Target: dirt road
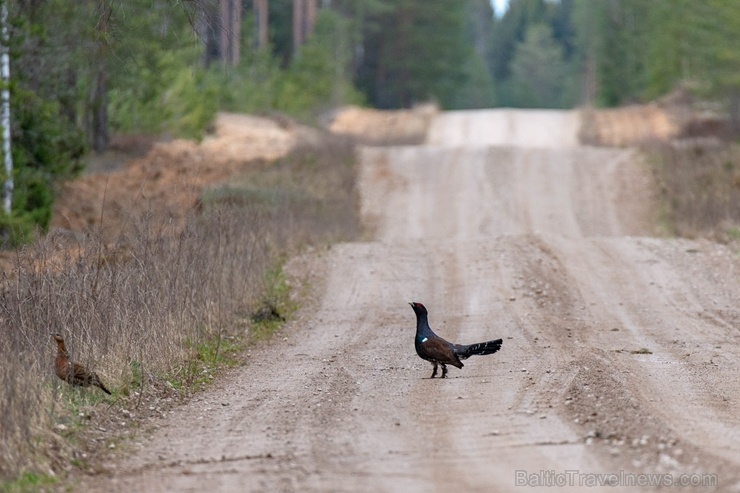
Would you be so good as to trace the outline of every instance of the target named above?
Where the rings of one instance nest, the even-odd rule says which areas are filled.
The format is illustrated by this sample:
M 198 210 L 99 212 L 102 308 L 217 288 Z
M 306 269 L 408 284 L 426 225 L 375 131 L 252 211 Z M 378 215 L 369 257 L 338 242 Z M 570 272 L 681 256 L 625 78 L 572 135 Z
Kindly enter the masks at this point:
M 740 491 L 740 343 L 740 262 L 726 247 L 706 242 L 652 237 L 650 183 L 632 151 L 578 147 L 578 115 L 572 112 L 498 111 L 443 113 L 433 121 L 426 146 L 362 150 L 362 215 L 376 238 L 372 242 L 337 245 L 317 258 L 297 260 L 293 268 L 312 273 L 319 300 L 269 344 L 251 351 L 245 365 L 166 419 L 129 459 L 111 467 L 111 478 L 97 478 L 89 488 L 110 491 L 486 491 L 550 491 L 557 483 L 562 491 L 636 491 L 636 481 L 703 482 L 705 491 Z M 413 348 L 415 320 L 407 301 L 421 301 L 429 307 L 431 326 L 441 335 L 462 344 L 503 337 L 503 350 L 492 356 L 470 358 L 463 370 L 451 369 L 448 380 L 430 379 L 431 366 L 417 358 Z M 624 487 L 597 485 L 608 480 Z

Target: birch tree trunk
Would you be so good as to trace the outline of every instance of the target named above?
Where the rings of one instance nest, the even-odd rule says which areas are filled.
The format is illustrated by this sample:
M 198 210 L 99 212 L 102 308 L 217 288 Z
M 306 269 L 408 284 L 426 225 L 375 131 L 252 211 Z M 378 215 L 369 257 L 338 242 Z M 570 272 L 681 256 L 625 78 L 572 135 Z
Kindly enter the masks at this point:
M 8 39 L 7 24 L 7 17 L 8 13 L 6 4 L 3 1 L 0 13 L 0 17 L 2 44 L 2 50 L 0 58 L 0 76 L 2 80 L 2 92 L 0 96 L 0 122 L 2 126 L 2 139 L 6 180 L 3 187 L 3 209 L 6 215 L 10 215 L 11 211 L 14 184 L 13 179 L 13 166 L 11 150 L 10 133 L 10 124 L 9 71 Z

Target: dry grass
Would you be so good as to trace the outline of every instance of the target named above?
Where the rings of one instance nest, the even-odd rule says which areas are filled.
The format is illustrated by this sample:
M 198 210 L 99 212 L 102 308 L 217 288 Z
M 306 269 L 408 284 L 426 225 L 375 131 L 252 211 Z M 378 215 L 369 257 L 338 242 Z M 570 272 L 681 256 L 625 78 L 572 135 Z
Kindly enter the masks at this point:
M 428 128 L 432 119 L 439 111 L 435 104 L 421 104 L 409 110 L 379 110 L 349 106 L 338 109 L 331 117 L 331 121 L 326 124 L 332 133 L 352 136 L 367 145 L 413 145 L 420 144 L 425 141 Z
M 282 318 L 280 260 L 303 245 L 351 239 L 359 233 L 355 189 L 354 148 L 351 141 L 328 136 L 313 146 L 302 146 L 277 163 L 203 195 L 197 210 L 186 219 L 184 228 L 150 215 L 131 219 L 137 232 L 113 248 L 101 241 L 102 233 L 73 238 L 52 234 L 35 245 L 18 252 L 15 271 L 1 283 L 0 304 L 0 478 L 10 479 L 33 473 L 48 475 L 76 466 L 85 468 L 85 454 L 105 443 L 79 444 L 85 420 L 101 420 L 126 408 L 138 414 L 146 389 L 159 389 L 168 396 L 181 395 L 209 378 L 209 362 L 217 364 L 225 354 L 239 348 L 262 313 L 276 313 Z M 55 348 L 49 332 L 63 333 L 74 358 L 98 372 L 114 394 L 110 399 L 92 389 L 74 390 L 56 379 L 52 368 Z
M 664 222 L 670 233 L 685 237 L 707 237 L 724 243 L 740 240 L 740 145 L 720 143 L 717 139 L 693 139 L 651 146 L 647 150 L 654 167 L 663 202 Z
M 680 124 L 676 122 L 667 109 L 657 104 L 636 105 L 607 109 L 584 109 L 581 113 L 582 120 L 579 135 L 580 142 L 587 145 L 619 147 L 626 147 L 640 145 L 657 140 L 664 141 L 678 136 L 681 130 Z

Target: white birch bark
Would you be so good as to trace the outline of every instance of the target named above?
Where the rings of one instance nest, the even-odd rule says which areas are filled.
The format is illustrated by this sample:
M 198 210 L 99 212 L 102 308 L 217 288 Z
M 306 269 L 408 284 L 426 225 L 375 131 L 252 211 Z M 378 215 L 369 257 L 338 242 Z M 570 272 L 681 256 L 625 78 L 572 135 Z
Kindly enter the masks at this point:
M 9 67 L 7 20 L 7 5 L 3 1 L 0 13 L 0 23 L 2 50 L 0 54 L 0 76 L 3 85 L 0 97 L 0 124 L 2 127 L 2 140 L 6 180 L 3 187 L 3 210 L 8 216 L 11 212 L 12 197 L 14 185 L 13 180 L 13 166 L 11 150 L 10 133 L 10 105 L 9 90 L 8 86 L 10 78 Z

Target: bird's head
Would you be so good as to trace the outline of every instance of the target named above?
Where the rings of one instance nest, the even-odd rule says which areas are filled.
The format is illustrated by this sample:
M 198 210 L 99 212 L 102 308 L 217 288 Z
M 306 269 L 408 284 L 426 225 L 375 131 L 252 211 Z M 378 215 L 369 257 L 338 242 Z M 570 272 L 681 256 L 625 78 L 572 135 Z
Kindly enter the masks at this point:
M 64 340 L 62 336 L 58 333 L 51 333 L 52 337 L 54 338 L 57 343 L 64 343 Z
M 414 311 L 417 315 L 427 315 L 427 310 L 424 305 L 418 302 L 411 302 L 409 303 Z

